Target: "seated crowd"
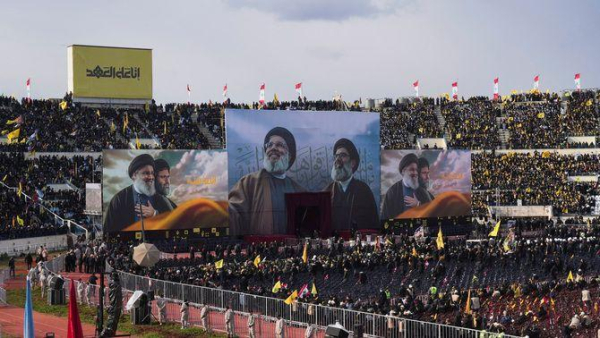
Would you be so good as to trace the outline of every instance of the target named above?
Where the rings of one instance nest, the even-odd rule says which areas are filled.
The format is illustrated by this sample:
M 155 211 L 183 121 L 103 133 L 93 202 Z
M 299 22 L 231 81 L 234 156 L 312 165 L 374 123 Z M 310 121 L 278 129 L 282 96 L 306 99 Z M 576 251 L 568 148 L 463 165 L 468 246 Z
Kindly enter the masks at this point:
M 286 299 L 292 291 L 314 283 L 317 292 L 304 295 L 299 302 L 346 308 L 366 312 L 448 324 L 471 328 L 524 335 L 529 330 L 545 332 L 554 336 L 564 329 L 581 333 L 599 327 L 600 322 L 582 318 L 597 318 L 600 299 L 599 278 L 600 225 L 597 217 L 586 227 L 559 222 L 555 224 L 546 220 L 519 221 L 513 229 L 503 229 L 498 237 L 486 241 L 466 242 L 466 238 L 447 240 L 443 249 L 439 249 L 434 238 L 415 238 L 404 235 L 384 238 L 374 243 L 353 245 L 335 237 L 308 247 L 308 263 L 302 261 L 302 245 L 284 245 L 278 242 L 191 248 L 189 255 L 162 260 L 154 268 L 142 268 L 131 262 L 126 245 L 122 242 L 110 261 L 119 269 L 158 279 Z M 580 325 L 570 325 L 575 314 L 579 317 Z M 482 229 L 486 234 L 493 228 L 491 223 Z M 214 264 L 222 259 L 224 263 L 220 270 Z M 283 286 L 278 290 L 272 290 L 277 281 Z M 464 314 L 468 299 L 471 312 Z M 258 255 L 260 263 L 253 263 Z

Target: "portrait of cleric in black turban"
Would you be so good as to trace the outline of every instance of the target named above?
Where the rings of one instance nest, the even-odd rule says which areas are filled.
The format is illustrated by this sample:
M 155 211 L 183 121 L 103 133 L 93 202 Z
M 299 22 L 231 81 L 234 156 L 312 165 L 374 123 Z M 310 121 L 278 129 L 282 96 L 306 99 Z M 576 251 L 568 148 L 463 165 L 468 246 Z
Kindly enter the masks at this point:
M 332 224 L 334 230 L 343 230 L 372 228 L 379 223 L 376 203 L 372 192 L 368 185 L 362 181 L 354 177 L 354 173 L 358 170 L 360 162 L 360 157 L 358 151 L 353 142 L 345 138 L 337 140 L 333 148 L 333 163 L 331 173 L 332 182 L 323 190 L 331 192 L 332 212 Z
M 168 199 L 164 195 L 156 193 L 155 178 L 155 162 L 153 157 L 148 154 L 142 154 L 135 157 L 130 163 L 128 169 L 128 175 L 131 180 L 131 184 L 114 195 L 109 204 L 107 212 L 105 213 L 104 228 L 104 232 L 115 232 L 119 231 L 143 218 L 150 218 L 162 213 L 173 209 Z
M 296 142 L 294 137 L 288 129 L 281 127 L 275 127 L 270 130 L 264 138 L 262 169 L 244 176 L 234 185 L 229 194 L 229 209 L 230 225 L 234 234 L 262 234 L 285 233 L 287 225 L 287 216 L 285 206 L 285 193 L 304 192 L 306 190 L 286 174 L 296 159 Z

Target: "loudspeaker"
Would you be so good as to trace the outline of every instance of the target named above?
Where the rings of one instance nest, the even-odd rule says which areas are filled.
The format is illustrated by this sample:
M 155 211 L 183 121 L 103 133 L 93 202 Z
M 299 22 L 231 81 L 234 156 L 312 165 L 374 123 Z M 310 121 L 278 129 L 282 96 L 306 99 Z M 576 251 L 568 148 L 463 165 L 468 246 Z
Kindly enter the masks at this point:
M 49 287 L 54 290 L 59 290 L 63 289 L 64 281 L 64 279 L 56 275 L 52 275 L 49 279 L 48 284 Z
M 62 305 L 66 304 L 65 297 L 65 293 L 64 289 L 54 290 L 56 289 L 50 289 L 47 294 L 48 296 L 48 304 L 51 305 Z
M 131 312 L 131 318 L 132 324 L 137 325 L 146 324 L 150 324 L 150 318 L 149 314 L 150 308 L 149 306 L 142 306 L 138 307 L 135 307 Z
M 325 333 L 325 337 L 328 338 L 347 338 L 349 337 L 349 333 L 345 330 L 337 327 L 332 326 L 328 326 Z
M 155 291 L 153 290 L 149 290 L 147 293 L 148 301 L 154 301 L 155 297 Z

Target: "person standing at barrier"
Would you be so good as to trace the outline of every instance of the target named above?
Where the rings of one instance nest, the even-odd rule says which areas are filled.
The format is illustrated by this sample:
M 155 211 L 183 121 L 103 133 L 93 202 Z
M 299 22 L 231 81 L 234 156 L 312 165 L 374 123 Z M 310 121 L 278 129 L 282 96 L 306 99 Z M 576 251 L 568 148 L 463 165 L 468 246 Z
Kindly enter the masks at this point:
M 228 338 L 232 337 L 234 336 L 233 321 L 233 312 L 230 308 L 229 306 L 226 307 L 225 316 L 225 321 L 227 334 Z
M 201 321 L 202 326 L 207 333 L 209 330 L 208 323 L 207 325 L 207 320 L 208 316 L 209 308 L 207 304 L 204 304 L 202 308 L 200 313 Z
M 164 322 L 166 322 L 167 315 L 166 310 L 167 302 L 159 293 L 156 298 L 156 302 L 158 310 L 158 315 L 159 325 L 163 325 Z
M 189 325 L 189 321 L 188 323 L 189 317 L 189 304 L 187 300 L 184 300 L 180 309 L 181 317 L 181 329 L 184 329 L 188 327 Z
M 8 264 L 9 266 L 9 276 L 12 277 L 16 277 L 15 268 L 15 261 L 14 257 L 11 257 Z
M 47 277 L 47 273 L 45 269 L 44 269 L 42 265 L 40 265 L 40 269 L 41 269 L 39 281 L 40 281 L 41 293 L 42 299 L 44 296 L 46 283 Z
M 81 304 L 84 302 L 84 294 L 85 288 L 84 283 L 83 283 L 81 278 L 79 278 L 77 284 L 77 293 L 78 303 Z
M 280 316 L 282 315 L 278 315 L 276 323 L 275 332 L 276 338 L 284 338 L 284 319 Z
M 255 315 L 251 313 L 250 313 L 247 324 L 248 326 L 248 334 L 249 338 L 255 338 Z

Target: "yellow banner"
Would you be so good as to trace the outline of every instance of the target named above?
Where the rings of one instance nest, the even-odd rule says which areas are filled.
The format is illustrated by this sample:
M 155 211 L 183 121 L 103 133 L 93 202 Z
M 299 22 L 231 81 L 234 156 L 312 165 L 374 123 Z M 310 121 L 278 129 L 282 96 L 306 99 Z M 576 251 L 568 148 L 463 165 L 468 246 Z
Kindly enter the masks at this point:
M 70 73 L 70 88 L 73 92 L 74 97 L 133 99 L 152 99 L 152 50 L 146 49 L 140 49 L 105 47 L 73 45 L 68 50 Z

